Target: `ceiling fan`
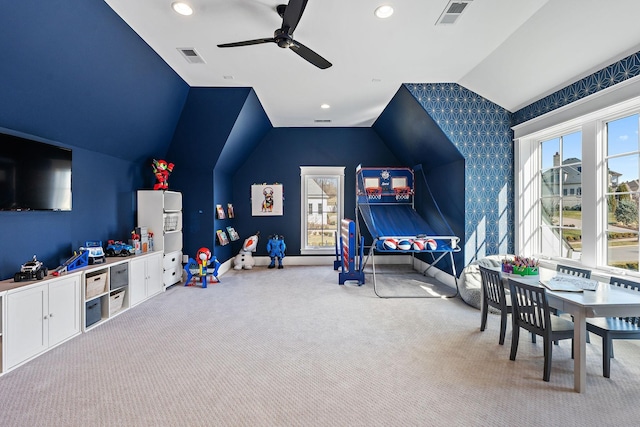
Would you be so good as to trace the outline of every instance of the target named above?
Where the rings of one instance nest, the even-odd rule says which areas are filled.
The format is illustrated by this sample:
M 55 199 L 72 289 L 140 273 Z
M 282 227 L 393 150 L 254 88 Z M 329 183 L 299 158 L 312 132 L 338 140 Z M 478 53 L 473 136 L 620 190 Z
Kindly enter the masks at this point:
M 302 58 L 321 69 L 325 69 L 331 67 L 331 63 L 315 52 L 297 41 L 293 39 L 293 33 L 300 20 L 308 0 L 290 0 L 288 5 L 282 4 L 277 6 L 276 10 L 282 18 L 282 26 L 278 29 L 276 29 L 272 38 L 266 38 L 216 45 L 221 48 L 245 46 L 268 43 L 275 43 L 282 48 L 289 48 Z

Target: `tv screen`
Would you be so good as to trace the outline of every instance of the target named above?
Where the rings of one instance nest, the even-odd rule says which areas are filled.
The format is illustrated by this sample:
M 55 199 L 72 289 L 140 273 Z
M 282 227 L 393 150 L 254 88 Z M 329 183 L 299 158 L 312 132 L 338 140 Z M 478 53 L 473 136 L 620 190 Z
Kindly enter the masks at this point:
M 72 204 L 71 177 L 72 159 L 72 150 L 12 135 L 0 133 L 0 210 L 7 211 L 51 210 L 60 211 L 70 211 Z

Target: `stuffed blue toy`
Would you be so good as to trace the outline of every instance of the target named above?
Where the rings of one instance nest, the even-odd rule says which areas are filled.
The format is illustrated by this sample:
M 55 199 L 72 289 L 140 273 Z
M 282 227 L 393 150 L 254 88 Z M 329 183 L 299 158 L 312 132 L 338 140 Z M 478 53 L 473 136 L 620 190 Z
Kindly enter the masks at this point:
M 285 256 L 286 244 L 285 244 L 283 236 L 273 235 L 269 237 L 266 249 L 271 259 L 271 264 L 267 267 L 270 269 L 275 268 L 275 263 L 277 257 L 278 260 L 278 269 L 283 269 L 282 260 Z

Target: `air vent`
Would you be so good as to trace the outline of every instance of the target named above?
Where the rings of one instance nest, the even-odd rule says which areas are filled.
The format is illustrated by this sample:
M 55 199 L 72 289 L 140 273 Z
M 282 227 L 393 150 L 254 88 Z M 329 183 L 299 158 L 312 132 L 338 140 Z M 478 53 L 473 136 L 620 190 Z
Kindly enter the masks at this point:
M 204 64 L 205 62 L 204 60 L 198 53 L 194 48 L 178 48 L 176 49 L 180 52 L 187 62 L 194 64 Z
M 448 3 L 443 12 L 437 20 L 436 25 L 445 24 L 454 24 L 458 19 L 466 8 L 473 0 L 453 0 Z
M 331 120 L 329 119 L 315 119 L 314 122 L 317 123 L 331 123 Z

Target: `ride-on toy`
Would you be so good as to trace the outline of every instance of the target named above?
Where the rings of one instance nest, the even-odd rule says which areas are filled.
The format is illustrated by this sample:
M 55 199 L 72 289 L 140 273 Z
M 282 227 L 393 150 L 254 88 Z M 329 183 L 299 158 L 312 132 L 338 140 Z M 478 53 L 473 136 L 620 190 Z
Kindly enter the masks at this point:
M 41 280 L 48 274 L 48 270 L 43 263 L 36 259 L 38 258 L 34 255 L 32 260 L 22 264 L 20 272 L 17 272 L 14 276 L 14 281 L 19 282 L 23 280 L 35 280 L 33 279 Z

